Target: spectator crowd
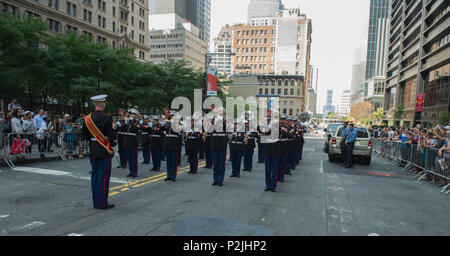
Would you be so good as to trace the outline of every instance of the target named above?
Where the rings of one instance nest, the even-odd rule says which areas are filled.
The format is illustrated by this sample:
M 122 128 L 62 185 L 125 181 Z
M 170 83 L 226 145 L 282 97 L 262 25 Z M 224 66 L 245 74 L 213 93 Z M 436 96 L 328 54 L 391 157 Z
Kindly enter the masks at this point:
M 382 127 L 373 127 L 370 129 L 373 137 L 379 140 L 397 142 L 401 144 L 401 159 L 409 159 L 407 154 L 411 154 L 411 151 L 402 149 L 406 148 L 411 149 L 415 148 L 419 152 L 424 152 L 428 149 L 433 152 L 437 152 L 437 155 L 432 166 L 440 173 L 446 173 L 448 178 L 449 176 L 448 164 L 450 161 L 450 120 L 446 126 L 437 124 L 430 128 L 424 128 L 419 124 L 413 128 L 408 128 L 402 127 L 398 128 L 386 126 Z M 421 175 L 426 174 L 426 178 L 433 183 L 445 186 L 448 184 L 449 180 L 425 171 L 421 168 L 414 166 L 413 170 L 416 174 Z M 420 162 L 425 163 L 427 155 L 423 153 L 419 156 L 421 157 Z M 404 160 L 399 163 L 403 167 L 407 164 Z
M 0 124 L 1 124 L 0 135 L 0 144 L 2 148 L 6 145 L 12 145 L 14 139 L 18 139 L 25 141 L 24 154 L 18 158 L 24 158 L 24 155 L 29 155 L 35 152 L 31 149 L 36 148 L 40 154 L 41 158 L 45 158 L 45 153 L 54 153 L 53 146 L 63 149 L 63 153 L 68 159 L 72 159 L 76 146 L 78 146 L 79 157 L 83 157 L 84 147 L 80 147 L 82 142 L 78 141 L 77 137 L 82 125 L 83 115 L 76 119 L 65 113 L 53 115 L 51 118 L 46 110 L 40 109 L 35 113 L 23 109 L 16 99 L 14 99 L 8 104 L 6 114 L 1 113 Z

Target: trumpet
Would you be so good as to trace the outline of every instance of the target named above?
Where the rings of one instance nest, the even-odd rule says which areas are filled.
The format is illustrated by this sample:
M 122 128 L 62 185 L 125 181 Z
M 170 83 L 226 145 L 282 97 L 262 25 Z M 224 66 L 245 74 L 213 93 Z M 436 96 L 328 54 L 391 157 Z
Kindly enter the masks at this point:
M 204 132 L 203 135 L 203 141 L 206 142 L 207 136 L 207 132 Z
M 245 145 L 248 145 L 249 141 L 249 137 L 247 133 L 245 136 L 245 140 L 244 141 Z

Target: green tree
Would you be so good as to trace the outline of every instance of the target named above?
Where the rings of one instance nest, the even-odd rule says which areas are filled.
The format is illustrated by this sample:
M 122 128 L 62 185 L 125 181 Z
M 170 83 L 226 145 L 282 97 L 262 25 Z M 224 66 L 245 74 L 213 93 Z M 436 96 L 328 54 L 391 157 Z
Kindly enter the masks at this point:
M 450 120 L 450 112 L 441 112 L 437 121 L 437 123 L 442 125 L 446 126 Z
M 378 123 L 382 123 L 381 122 L 384 118 L 385 117 L 384 113 L 384 109 L 382 108 L 378 108 L 374 113 L 373 111 L 373 115 L 375 119 L 376 119 Z
M 394 117 L 396 120 L 401 119 L 405 112 L 404 106 L 401 104 L 399 105 L 398 105 L 396 109 L 394 111 Z

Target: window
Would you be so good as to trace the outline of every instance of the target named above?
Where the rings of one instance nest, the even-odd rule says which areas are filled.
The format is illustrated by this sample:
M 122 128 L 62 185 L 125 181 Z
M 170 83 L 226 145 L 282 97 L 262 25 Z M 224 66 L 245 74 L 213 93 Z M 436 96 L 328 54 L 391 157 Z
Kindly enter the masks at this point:
M 288 95 L 288 89 L 284 89 L 284 95 Z
M 112 10 L 112 16 L 115 17 L 116 9 L 113 5 Z
M 293 96 L 294 94 L 294 89 L 290 89 L 290 95 Z
M 291 86 L 295 86 L 295 81 L 293 80 L 291 80 Z
M 288 80 L 285 80 L 284 83 L 285 87 L 286 86 L 290 85 L 288 84 Z

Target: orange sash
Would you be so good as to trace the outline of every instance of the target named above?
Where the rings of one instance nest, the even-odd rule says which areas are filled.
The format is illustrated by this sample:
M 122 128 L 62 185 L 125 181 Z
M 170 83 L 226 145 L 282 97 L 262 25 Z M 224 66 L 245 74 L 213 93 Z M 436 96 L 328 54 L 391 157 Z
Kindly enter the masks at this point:
M 101 132 L 92 120 L 91 118 L 91 114 L 89 114 L 89 115 L 85 117 L 85 123 L 88 129 L 96 140 L 97 140 L 97 142 L 105 148 L 109 154 L 114 155 L 114 151 L 109 142 L 106 138 Z

